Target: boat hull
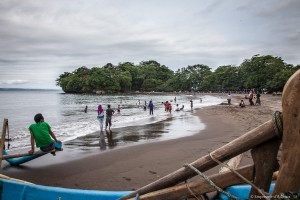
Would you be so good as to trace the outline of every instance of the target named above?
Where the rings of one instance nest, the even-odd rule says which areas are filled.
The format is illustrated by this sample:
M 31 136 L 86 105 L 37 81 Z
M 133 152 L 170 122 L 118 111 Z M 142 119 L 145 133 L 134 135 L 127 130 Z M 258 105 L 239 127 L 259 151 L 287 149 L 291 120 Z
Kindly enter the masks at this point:
M 40 200 L 38 199 L 45 200 L 66 200 L 70 199 L 75 200 L 115 200 L 120 198 L 128 194 L 133 191 L 105 191 L 87 190 L 71 189 L 56 187 L 45 186 L 25 183 L 8 180 L 0 178 L 0 191 L 1 195 L 0 199 L 3 200 Z

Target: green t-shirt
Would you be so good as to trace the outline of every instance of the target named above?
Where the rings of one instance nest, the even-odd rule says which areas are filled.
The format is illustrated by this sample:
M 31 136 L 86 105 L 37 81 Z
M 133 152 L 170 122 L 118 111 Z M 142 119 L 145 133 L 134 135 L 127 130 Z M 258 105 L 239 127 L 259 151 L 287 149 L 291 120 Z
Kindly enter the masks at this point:
M 36 124 L 31 124 L 29 128 L 29 130 L 32 134 L 33 133 L 36 144 L 37 147 L 41 147 L 46 146 L 53 142 L 54 140 L 51 138 L 50 133 L 50 128 L 51 128 L 48 123 L 44 122 L 40 122 Z

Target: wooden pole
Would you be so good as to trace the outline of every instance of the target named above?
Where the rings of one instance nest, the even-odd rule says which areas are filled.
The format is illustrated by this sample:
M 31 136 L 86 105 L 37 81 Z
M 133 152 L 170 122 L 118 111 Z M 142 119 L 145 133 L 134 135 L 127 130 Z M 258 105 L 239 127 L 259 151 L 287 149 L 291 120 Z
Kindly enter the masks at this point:
M 49 152 L 37 151 L 32 154 L 27 153 L 29 152 L 25 153 L 13 154 L 9 155 L 5 155 L 1 157 L 1 160 L 7 160 L 5 159 L 15 158 L 27 156 L 34 155 L 41 155 L 51 153 Z M 56 152 L 56 150 L 52 150 L 54 151 L 50 151 L 52 152 Z
M 272 176 L 274 171 L 278 170 L 279 166 L 277 159 L 277 156 L 278 152 L 281 142 L 281 138 L 274 138 L 252 149 L 251 154 L 254 162 L 255 168 L 255 172 L 254 185 L 268 193 L 272 179 Z M 256 197 L 262 197 L 262 194 L 253 187 L 252 186 L 251 191 L 249 197 L 248 196 L 249 200 L 254 200 L 258 198 Z
M 6 131 L 6 130 L 8 123 L 8 119 L 5 118 L 3 122 L 2 135 L 1 135 L 0 150 L 0 156 L 2 156 L 5 143 Z M 0 169 L 2 164 L 2 159 L 0 159 Z
M 272 121 L 270 120 L 265 123 L 223 146 L 216 150 L 211 153 L 215 158 L 221 161 L 224 161 L 236 156 L 272 138 L 277 136 L 274 130 Z M 147 185 L 133 192 L 126 196 L 121 198 L 121 200 L 127 199 L 133 197 L 137 194 L 141 195 L 175 185 L 192 177 L 196 175 L 196 173 L 183 167 L 178 170 L 170 174 L 163 177 L 158 180 Z M 190 164 L 202 172 L 212 168 L 218 164 L 214 161 L 213 161 L 209 154 L 203 157 Z
M 298 192 L 300 188 L 300 146 L 299 148 L 300 140 L 300 70 L 299 70 L 293 74 L 287 82 L 284 88 L 282 99 L 283 113 L 283 131 L 282 154 L 280 164 L 279 175 L 272 196 L 278 195 L 285 192 Z
M 159 199 L 168 200 L 179 199 L 183 199 L 187 197 L 190 199 L 190 197 L 194 197 L 191 192 L 192 191 L 194 195 L 198 196 L 199 195 L 217 190 L 209 184 L 205 179 L 199 179 L 185 184 L 182 184 L 168 188 L 145 194 L 146 195 L 139 196 L 139 200 L 154 200 Z M 233 185 L 244 183 L 245 182 L 233 173 L 232 171 L 216 174 L 208 177 L 210 180 L 215 183 L 218 187 L 223 188 Z M 237 173 L 238 172 L 242 175 L 249 180 L 253 180 L 254 169 L 254 165 L 249 165 L 236 169 Z M 134 200 L 135 198 L 129 199 Z

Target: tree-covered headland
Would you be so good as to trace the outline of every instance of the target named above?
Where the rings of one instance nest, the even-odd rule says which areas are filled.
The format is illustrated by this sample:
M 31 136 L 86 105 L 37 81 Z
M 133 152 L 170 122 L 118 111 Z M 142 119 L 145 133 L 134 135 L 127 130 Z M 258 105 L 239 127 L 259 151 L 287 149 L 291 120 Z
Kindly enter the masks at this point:
M 251 59 L 246 59 L 238 66 L 229 65 L 219 66 L 214 72 L 208 65 L 198 64 L 181 68 L 174 72 L 164 65 L 152 60 L 147 61 L 143 61 L 136 65 L 130 62 L 120 63 L 116 66 L 109 63 L 102 67 L 92 67 L 94 68 L 81 67 L 72 72 L 66 72 L 60 75 L 56 81 L 57 85 L 61 87 L 64 92 L 69 93 L 95 93 L 100 91 L 107 93 L 127 92 L 138 91 L 160 91 L 164 92 L 183 91 L 205 91 L 203 92 L 242 91 L 246 89 L 266 90 L 270 92 L 278 91 L 282 91 L 285 84 L 288 79 L 296 70 L 300 68 L 300 65 L 295 66 L 285 63 L 282 58 L 269 55 L 264 56 L 254 55 Z

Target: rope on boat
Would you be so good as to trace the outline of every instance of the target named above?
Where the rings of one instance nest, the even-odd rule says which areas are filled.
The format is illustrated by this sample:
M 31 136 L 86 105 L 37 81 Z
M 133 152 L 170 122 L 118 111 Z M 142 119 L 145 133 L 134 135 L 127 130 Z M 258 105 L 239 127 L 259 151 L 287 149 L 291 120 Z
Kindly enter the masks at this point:
M 196 195 L 191 189 L 189 186 L 189 184 L 186 180 L 185 182 L 187 190 L 188 189 L 192 196 L 194 196 L 195 199 L 200 200 Z M 204 200 L 202 196 L 200 196 L 202 200 Z
M 228 168 L 231 171 L 244 181 L 250 185 L 258 191 L 264 198 L 269 200 L 270 198 L 266 196 L 270 195 L 259 188 L 254 184 L 250 181 L 235 170 L 228 165 L 224 163 L 223 163 L 217 159 L 213 157 L 211 152 L 210 154 L 209 154 L 212 160 L 221 165 L 224 167 Z
M 7 149 L 11 148 L 10 147 L 10 137 L 9 132 L 10 134 L 9 129 L 9 125 L 7 120 L 7 129 L 8 137 L 8 141 L 7 145 L 8 143 Z
M 213 183 L 206 175 L 201 172 L 196 168 L 190 164 L 185 164 L 184 167 L 189 168 L 196 172 L 196 173 L 202 177 L 213 187 L 219 192 L 222 193 L 228 197 L 235 200 L 239 200 L 240 199 L 236 197 L 225 191 Z
M 280 111 L 276 111 L 273 113 L 272 120 L 274 129 L 276 134 L 278 138 L 281 138 L 283 134 L 283 126 L 282 117 L 281 119 L 282 113 Z
M 221 165 L 224 167 L 228 168 L 231 171 L 244 181 L 250 185 L 254 188 L 266 199 L 270 199 L 268 193 L 263 191 L 250 181 L 240 174 L 235 170 L 229 166 L 227 164 L 223 163 L 217 159 L 211 153 L 209 154 L 212 160 Z M 281 115 L 282 117 L 282 113 L 278 111 L 275 111 L 273 114 L 272 119 L 274 130 L 278 138 L 281 138 L 283 133 L 283 125 Z

